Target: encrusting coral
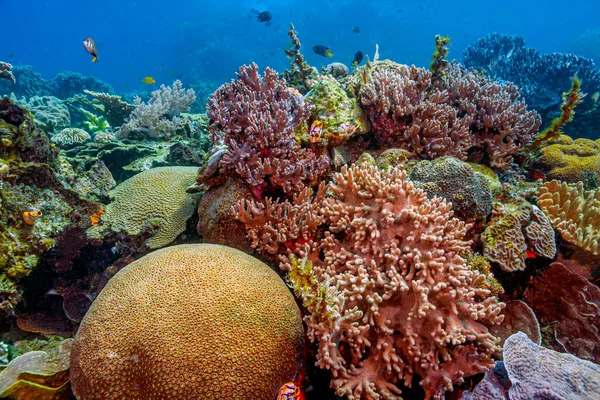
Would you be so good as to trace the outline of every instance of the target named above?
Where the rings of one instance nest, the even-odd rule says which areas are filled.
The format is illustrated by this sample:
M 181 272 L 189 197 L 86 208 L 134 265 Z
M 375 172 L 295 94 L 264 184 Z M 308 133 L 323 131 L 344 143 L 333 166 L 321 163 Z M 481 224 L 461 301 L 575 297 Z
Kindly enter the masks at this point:
M 189 110 L 191 105 L 195 100 L 195 94 L 193 89 L 184 90 L 181 81 L 176 80 L 170 88 L 162 84 L 160 89 L 152 92 L 152 98 L 146 103 L 142 102 L 141 98 L 137 95 L 134 99 L 135 103 L 135 108 L 130 114 L 125 124 L 122 125 L 117 132 L 117 137 L 124 138 L 135 132 L 151 138 L 167 138 L 175 135 L 177 131 L 183 129 L 186 124 L 186 120 L 180 117 L 180 114 Z
M 600 189 L 588 191 L 584 190 L 583 182 L 579 182 L 576 186 L 554 180 L 540 187 L 537 203 L 541 210 L 547 215 L 555 229 L 560 233 L 564 240 L 595 255 L 600 255 Z
M 319 154 L 312 150 L 301 147 L 294 136 L 294 131 L 301 126 L 310 116 L 310 105 L 304 102 L 302 96 L 279 81 L 277 73 L 269 68 L 265 70 L 264 77 L 260 75 L 256 63 L 251 66 L 242 66 L 237 74 L 238 79 L 223 85 L 210 97 L 207 109 L 216 143 L 225 145 L 222 151 L 215 153 L 214 161 L 209 159 L 208 165 L 218 163 L 221 173 L 234 172 L 259 192 L 266 188 L 279 188 L 286 192 L 300 190 L 306 186 L 315 186 L 328 168 L 331 158 L 326 154 Z
M 309 188 L 301 192 L 291 201 L 241 201 L 233 211 L 245 223 L 254 246 L 267 255 L 278 255 L 282 268 L 290 271 L 290 278 L 308 276 L 307 282 L 318 280 L 319 292 L 328 298 L 322 305 L 328 305 L 328 313 L 316 306 L 305 318 L 310 339 L 319 343 L 317 366 L 331 370 L 333 377 L 331 384 L 337 395 L 353 399 L 400 399 L 401 385 L 411 386 L 415 377 L 419 375 L 426 399 L 443 399 L 445 391 L 464 382 L 464 378 L 483 372 L 495 364 L 489 357 L 498 350 L 497 340 L 486 328 L 502 321 L 501 311 L 503 306 L 482 284 L 486 278 L 467 264 L 464 257 L 471 255 L 470 242 L 463 240 L 469 225 L 453 217 L 450 205 L 440 198 L 428 199 L 423 191 L 415 188 L 400 167 L 382 173 L 375 166 L 365 164 L 342 168 L 327 187 L 322 183 L 314 196 Z M 305 302 L 312 303 L 305 293 L 315 295 L 315 291 L 299 291 Z M 304 272 L 297 272 L 298 265 L 303 266 Z
M 145 243 L 151 250 L 168 245 L 181 233 L 185 230 L 187 221 L 193 213 L 195 208 L 195 199 L 185 191 L 195 181 L 197 174 L 197 167 L 159 167 L 144 171 L 126 180 L 108 194 L 113 200 L 106 208 L 100 226 L 90 228 L 87 235 L 92 239 L 102 239 L 103 233 L 107 228 L 116 233 L 123 231 L 130 236 L 136 236 L 147 230 L 151 230 L 154 234 Z
M 71 376 L 74 393 L 79 400 L 107 399 L 156 400 L 161 399 L 196 400 L 237 399 L 272 400 L 280 386 L 293 379 L 299 366 L 304 334 L 300 312 L 291 293 L 278 275 L 264 263 L 240 251 L 219 245 L 196 244 L 175 246 L 153 252 L 127 266 L 115 275 L 96 299 L 84 318 L 76 337 L 71 359 Z

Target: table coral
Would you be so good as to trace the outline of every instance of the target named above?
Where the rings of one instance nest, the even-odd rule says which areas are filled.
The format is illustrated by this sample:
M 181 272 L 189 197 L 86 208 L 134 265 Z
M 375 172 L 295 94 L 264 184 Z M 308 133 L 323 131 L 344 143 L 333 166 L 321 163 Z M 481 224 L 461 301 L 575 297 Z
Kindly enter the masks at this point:
M 71 117 L 68 108 L 58 98 L 51 96 L 33 96 L 28 99 L 22 98 L 18 100 L 19 105 L 26 107 L 34 115 L 36 126 L 48 133 L 61 131 L 62 129 L 69 128 L 71 124 Z
M 281 385 L 293 379 L 299 365 L 304 335 L 300 313 L 293 297 L 280 277 L 265 264 L 241 251 L 218 245 L 197 244 L 175 246 L 153 252 L 127 266 L 114 276 L 96 299 L 85 317 L 77 334 L 71 360 L 71 376 L 74 393 L 79 400 L 128 398 L 132 400 L 185 399 L 237 399 L 272 400 Z
M 554 180 L 540 187 L 537 203 L 550 220 L 554 228 L 560 233 L 564 240 L 596 255 L 600 255 L 600 189 L 588 191 L 584 190 L 583 182 L 578 182 L 576 186 Z
M 411 170 L 410 177 L 417 187 L 423 189 L 431 199 L 434 196 L 442 197 L 452 204 L 452 208 L 457 216 L 468 219 L 484 219 L 491 213 L 492 205 L 492 193 L 487 180 L 483 175 L 476 171 L 468 164 L 452 157 L 442 157 L 432 161 L 422 160 Z
M 572 272 L 560 263 L 554 263 L 539 276 L 530 281 L 524 295 L 524 300 L 534 311 L 543 325 L 555 324 L 555 339 L 562 347 L 561 351 L 565 351 L 581 358 L 599 363 L 600 359 L 600 289 L 585 278 Z
M 382 173 L 375 166 L 363 164 L 343 168 L 326 188 L 322 183 L 315 195 L 306 189 L 290 201 L 240 202 L 234 211 L 247 227 L 254 246 L 267 254 L 277 254 L 284 269 L 290 270 L 293 277 L 298 260 L 311 265 L 312 272 L 331 298 L 329 312 L 313 312 L 305 317 L 311 340 L 319 342 L 317 366 L 331 370 L 333 377 L 331 384 L 337 395 L 355 399 L 400 399 L 401 385 L 411 386 L 415 377 L 420 376 L 426 399 L 441 399 L 466 377 L 482 372 L 494 365 L 489 356 L 497 350 L 497 340 L 486 327 L 502 322 L 502 306 L 488 289 L 480 287 L 486 277 L 470 267 L 463 257 L 471 255 L 470 242 L 463 240 L 469 225 L 453 217 L 450 205 L 440 198 L 428 199 L 423 191 L 415 188 L 400 167 Z
M 327 170 L 330 162 L 329 156 L 301 147 L 294 136 L 294 131 L 302 126 L 309 117 L 311 106 L 279 80 L 276 72 L 269 68 L 265 70 L 264 77 L 260 75 L 257 64 L 250 66 L 242 66 L 237 74 L 238 79 L 222 86 L 211 96 L 207 109 L 211 124 L 210 128 L 215 136 L 217 144 L 222 143 L 227 146 L 227 151 L 220 155 L 219 166 L 223 173 L 234 172 L 252 186 L 259 192 L 266 187 L 282 189 L 287 192 L 300 190 L 305 186 L 315 186 Z
M 151 249 L 163 247 L 175 240 L 177 236 L 185 230 L 187 221 L 193 213 L 195 208 L 195 201 L 192 195 L 186 192 L 187 187 L 193 184 L 197 175 L 197 167 L 160 167 L 144 171 L 126 180 L 108 194 L 113 200 L 106 208 L 100 226 L 89 228 L 88 237 L 102 239 L 102 233 L 107 228 L 114 232 L 124 231 L 131 236 L 136 236 L 149 229 L 153 231 L 152 237 L 146 241 L 146 245 Z

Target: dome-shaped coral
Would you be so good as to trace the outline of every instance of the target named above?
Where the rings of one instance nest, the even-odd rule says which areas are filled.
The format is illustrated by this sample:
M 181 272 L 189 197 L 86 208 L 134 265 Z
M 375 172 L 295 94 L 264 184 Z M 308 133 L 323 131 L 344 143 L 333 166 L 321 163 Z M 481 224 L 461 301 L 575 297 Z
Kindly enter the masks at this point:
M 240 251 L 220 245 L 196 244 L 175 246 L 153 252 L 129 265 L 112 278 L 88 311 L 77 334 L 71 360 L 71 373 L 74 392 L 78 399 L 124 399 L 135 400 L 170 399 L 234 399 L 273 400 L 279 386 L 293 378 L 297 368 L 303 337 L 303 331 L 299 309 L 283 281 L 267 265 Z

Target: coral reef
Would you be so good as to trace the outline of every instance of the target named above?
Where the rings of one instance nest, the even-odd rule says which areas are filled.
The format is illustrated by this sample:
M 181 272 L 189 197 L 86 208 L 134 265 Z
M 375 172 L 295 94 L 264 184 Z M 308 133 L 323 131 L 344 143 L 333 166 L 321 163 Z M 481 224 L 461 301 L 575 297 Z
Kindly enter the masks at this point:
M 429 159 L 447 155 L 456 157 L 462 160 L 470 159 L 486 163 L 495 168 L 508 168 L 513 156 L 523 146 L 530 141 L 540 124 L 536 111 L 528 111 L 526 105 L 519 97 L 518 88 L 511 84 L 502 85 L 476 75 L 453 63 L 446 66 L 444 78 L 432 82 L 432 74 L 425 69 L 396 65 L 393 70 L 388 67 L 374 69 L 371 82 L 364 84 L 360 90 L 361 103 L 381 144 L 395 144 L 420 156 Z
M 217 245 L 198 244 L 175 246 L 153 252 L 127 266 L 115 275 L 96 299 L 85 317 L 77 334 L 71 358 L 71 377 L 74 393 L 80 399 L 128 398 L 153 400 L 166 398 L 189 399 L 233 399 L 237 398 L 272 399 L 281 385 L 292 380 L 299 366 L 303 340 L 303 329 L 299 309 L 284 282 L 266 265 L 241 251 Z
M 415 165 L 410 173 L 410 178 L 417 188 L 423 189 L 430 199 L 435 196 L 442 197 L 452 204 L 452 209 L 457 216 L 466 219 L 485 219 L 492 211 L 492 193 L 488 182 L 484 176 L 475 170 L 468 164 L 452 157 L 441 157 L 431 161 L 424 160 Z
M 573 54 L 554 53 L 550 54 L 540 54 L 537 50 L 525 47 L 524 38 L 497 34 L 490 34 L 480 39 L 472 45 L 468 46 L 463 55 L 463 62 L 467 68 L 482 70 L 489 76 L 494 79 L 510 81 L 518 86 L 528 105 L 536 110 L 541 114 L 544 121 L 551 121 L 559 107 L 562 100 L 562 93 L 568 91 L 571 78 L 576 74 L 582 82 L 582 92 L 591 94 L 600 90 L 600 74 L 592 60 Z M 589 95 L 581 105 L 582 111 L 590 110 L 595 104 Z
M 106 119 L 102 116 L 98 116 L 93 113 L 86 110 L 80 107 L 79 112 L 81 112 L 85 118 L 83 124 L 88 132 L 94 133 L 103 132 L 110 128 L 110 126 Z
M 189 110 L 191 105 L 195 100 L 195 95 L 192 89 L 184 90 L 181 81 L 176 80 L 171 87 L 161 86 L 159 90 L 152 92 L 152 98 L 146 103 L 138 96 L 135 97 L 135 108 L 128 117 L 126 123 L 121 126 L 117 132 L 117 136 L 124 139 L 133 133 L 136 133 L 153 138 L 167 138 L 176 135 L 178 131 L 183 129 L 186 124 L 186 120 L 180 117 L 181 113 Z
M 211 124 L 210 128 L 216 138 L 215 142 L 227 145 L 227 151 L 220 154 L 219 166 L 221 174 L 234 172 L 259 192 L 266 187 L 280 188 L 284 191 L 300 190 L 305 186 L 315 186 L 329 167 L 330 159 L 327 154 L 319 154 L 314 151 L 301 147 L 294 137 L 294 131 L 303 125 L 310 115 L 310 106 L 278 80 L 277 73 L 267 67 L 263 77 L 260 76 L 257 64 L 250 66 L 243 66 L 237 74 L 238 79 L 222 86 L 211 97 L 207 109 Z
M 108 193 L 113 200 L 106 208 L 101 218 L 101 225 L 88 229 L 88 237 L 97 240 L 103 240 L 103 234 L 107 229 L 116 233 L 123 231 L 129 236 L 137 236 L 148 230 L 152 231 L 152 237 L 145 242 L 149 249 L 155 249 L 168 245 L 181 233 L 185 230 L 187 221 L 194 212 L 196 203 L 192 195 L 186 192 L 187 187 L 193 184 L 197 175 L 197 167 L 159 167 L 142 172 L 125 181 Z
M 541 347 L 534 343 L 522 332 L 518 332 L 507 339 L 504 349 L 504 363 L 498 363 L 495 369 L 487 372 L 483 382 L 478 385 L 472 393 L 463 394 L 463 400 L 520 400 L 543 399 L 567 399 L 594 400 L 600 398 L 600 367 L 588 361 L 581 360 L 571 355 L 563 354 Z
M 497 340 L 486 328 L 502 321 L 501 311 L 503 306 L 487 289 L 479 287 L 486 277 L 470 267 L 463 258 L 471 254 L 470 243 L 463 240 L 469 225 L 453 217 L 450 205 L 440 198 L 429 199 L 406 178 L 406 173 L 398 167 L 381 173 L 375 166 L 365 164 L 341 168 L 326 189 L 323 183 L 314 197 L 308 188 L 295 196 L 292 202 L 267 202 L 241 201 L 234 210 L 239 219 L 246 224 L 254 246 L 267 254 L 277 255 L 283 268 L 294 272 L 296 258 L 311 263 L 312 272 L 333 299 L 328 313 L 311 312 L 305 317 L 310 339 L 319 343 L 317 365 L 332 371 L 331 387 L 340 395 L 353 399 L 400 398 L 400 383 L 410 387 L 415 376 L 419 376 L 426 399 L 441 399 L 446 391 L 463 382 L 466 377 L 482 372 L 493 366 L 489 356 L 497 350 Z
M 135 106 L 122 100 L 121 96 L 105 93 L 101 93 L 88 90 L 83 90 L 86 94 L 93 97 L 103 108 L 103 114 L 110 125 L 115 127 L 123 125 L 135 108 Z
M 300 91 L 300 93 L 304 94 L 308 92 L 312 86 L 312 80 L 316 78 L 317 74 L 317 70 L 309 65 L 300 51 L 301 45 L 293 24 L 290 23 L 290 28 L 288 31 L 291 41 L 290 47 L 284 51 L 288 59 L 293 59 L 289 70 L 287 70 L 282 73 L 282 77 L 290 87 L 292 87 Z
M 600 289 L 585 278 L 568 270 L 564 265 L 556 262 L 538 276 L 530 281 L 524 295 L 524 300 L 534 311 L 542 324 L 553 325 L 555 339 L 558 345 L 557 350 L 565 351 L 578 357 L 595 362 L 600 364 Z
M 71 123 L 71 117 L 68 109 L 58 98 L 51 96 L 34 96 L 28 99 L 22 98 L 15 102 L 22 106 L 27 108 L 34 116 L 36 126 L 48 133 L 57 132 L 70 127 Z
M 16 79 L 13 74 L 12 71 L 12 65 L 8 63 L 0 61 L 0 79 L 4 79 L 9 81 L 13 83 L 16 83 Z
M 504 318 L 501 325 L 492 326 L 490 330 L 496 337 L 501 338 L 500 346 L 503 347 L 506 339 L 517 332 L 522 332 L 526 334 L 530 340 L 537 344 L 541 344 L 541 334 L 538 320 L 534 312 L 527 304 L 520 300 L 509 300 L 505 302 L 506 306 L 503 310 Z
M 329 63 L 326 67 L 323 67 L 322 72 L 323 72 L 330 75 L 334 78 L 342 78 L 348 76 L 349 71 L 347 66 L 344 64 L 339 62 Z
M 561 235 L 564 240 L 577 246 L 595 255 L 600 255 L 600 208 L 599 204 L 600 194 L 600 189 L 588 191 L 584 190 L 583 182 L 578 182 L 576 186 L 554 180 L 540 187 L 537 203 L 540 208 L 549 218 L 553 226 Z
M 59 348 L 53 351 L 31 351 L 13 359 L 0 374 L 0 396 L 4 399 L 33 399 L 66 400 L 72 399 L 72 395 L 69 377 L 70 357 L 73 339 L 63 340 Z
M 60 132 L 53 135 L 51 139 L 56 144 L 61 147 L 70 147 L 78 145 L 91 140 L 91 137 L 89 133 L 82 129 L 76 128 L 65 128 Z
M 544 177 L 550 180 L 558 180 L 569 183 L 574 183 L 583 182 L 586 188 L 591 189 L 600 186 L 600 139 L 594 140 L 579 138 L 574 140 L 570 137 L 565 135 L 560 135 L 555 141 L 555 143 L 548 143 L 539 147 L 529 163 L 530 170 L 539 171 L 544 174 Z
M 80 176 L 76 177 L 72 185 L 72 188 L 84 197 L 96 201 L 103 202 L 109 198 L 109 192 L 117 185 L 110 171 L 102 161 L 98 161 L 90 167 L 90 169 L 86 171 Z
M 491 261 L 499 265 L 504 271 L 511 272 L 526 269 L 527 250 L 533 255 L 553 259 L 557 251 L 554 232 L 550 221 L 539 208 L 522 199 L 515 198 L 505 203 L 495 201 L 490 223 L 481 236 L 485 256 Z
M 54 86 L 52 95 L 62 99 L 66 99 L 77 94 L 81 94 L 86 90 L 109 93 L 113 91 L 111 86 L 104 82 L 94 77 L 88 77 L 76 72 L 67 71 L 57 74 L 53 81 Z

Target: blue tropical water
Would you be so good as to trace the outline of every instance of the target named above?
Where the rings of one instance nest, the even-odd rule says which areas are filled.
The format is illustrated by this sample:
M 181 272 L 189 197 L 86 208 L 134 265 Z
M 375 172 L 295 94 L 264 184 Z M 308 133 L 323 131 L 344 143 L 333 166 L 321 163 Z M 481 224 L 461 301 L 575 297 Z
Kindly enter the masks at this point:
M 1 0 L 0 16 L 5 37 L 0 44 L 0 58 L 15 65 L 32 65 L 36 71 L 49 78 L 64 70 L 79 72 L 104 80 L 118 91 L 147 90 L 141 79 L 146 76 L 153 76 L 159 84 L 169 84 L 178 77 L 184 84 L 198 80 L 221 82 L 231 78 L 240 65 L 255 62 L 261 67 L 270 66 L 282 72 L 289 65 L 282 51 L 289 41 L 287 34 L 290 22 L 295 24 L 309 64 L 319 68 L 331 61 L 350 63 L 355 52 L 359 50 L 366 54 L 374 54 L 375 44 L 379 44 L 381 57 L 419 66 L 429 65 L 434 34 L 443 34 L 452 37 L 451 58 L 459 58 L 465 47 L 484 35 L 493 32 L 523 36 L 527 44 L 543 52 L 568 52 L 576 38 L 588 29 L 597 28 L 600 5 L 595 1 L 578 0 L 567 3 L 558 0 L 540 1 L 356 1 L 347 0 L 335 1 L 264 1 L 198 1 L 172 0 L 167 2 L 150 0 L 81 2 L 72 0 L 35 1 Z M 88 35 L 95 39 L 99 49 L 99 63 L 92 64 L 81 43 Z M 250 12 L 252 8 L 262 11 L 270 11 L 273 16 L 270 27 L 258 22 Z M 334 54 L 333 59 L 326 59 L 307 50 L 318 44 L 329 46 Z M 361 33 L 354 33 L 351 26 L 358 26 Z

